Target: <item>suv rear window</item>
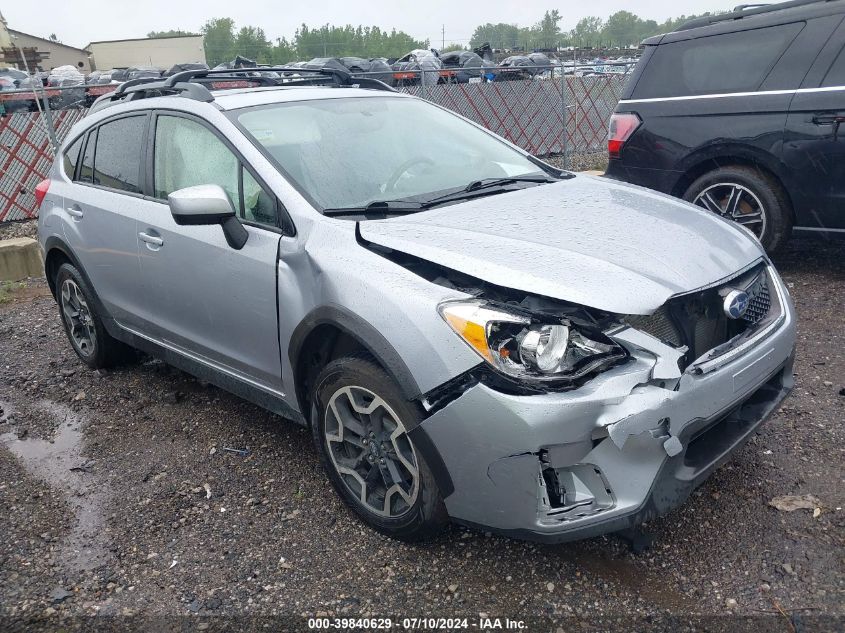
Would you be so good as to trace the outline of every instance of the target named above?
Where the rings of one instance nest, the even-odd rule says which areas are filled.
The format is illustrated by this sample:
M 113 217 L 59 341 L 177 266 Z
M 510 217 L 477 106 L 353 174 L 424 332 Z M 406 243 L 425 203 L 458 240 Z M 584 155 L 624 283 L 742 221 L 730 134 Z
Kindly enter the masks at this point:
M 789 24 L 717 35 L 658 45 L 635 88 L 632 99 L 671 97 L 754 91 L 758 89 L 777 61 L 804 26 L 803 22 Z

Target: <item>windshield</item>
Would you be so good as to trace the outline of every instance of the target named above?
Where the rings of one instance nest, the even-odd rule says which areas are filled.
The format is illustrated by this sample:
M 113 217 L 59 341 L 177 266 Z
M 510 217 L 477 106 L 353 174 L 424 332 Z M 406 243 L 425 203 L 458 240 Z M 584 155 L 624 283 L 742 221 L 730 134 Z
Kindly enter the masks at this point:
M 377 202 L 424 198 L 436 192 L 465 187 L 474 182 L 543 173 L 538 165 L 493 136 L 442 109 L 417 99 L 390 97 L 363 97 L 305 101 L 263 106 L 237 111 L 236 118 L 241 125 L 291 179 L 323 209 L 364 207 Z

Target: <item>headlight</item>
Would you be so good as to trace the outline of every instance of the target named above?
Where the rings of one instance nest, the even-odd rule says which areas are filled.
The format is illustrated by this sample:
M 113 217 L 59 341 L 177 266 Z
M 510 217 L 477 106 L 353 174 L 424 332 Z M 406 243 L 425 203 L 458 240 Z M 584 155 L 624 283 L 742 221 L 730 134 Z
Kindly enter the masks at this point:
M 548 316 L 540 317 L 517 313 L 480 301 L 446 302 L 439 306 L 440 313 L 453 330 L 488 363 L 504 374 L 517 378 L 550 382 L 565 379 L 575 379 L 610 366 L 627 355 L 624 350 L 598 332 L 586 332 L 564 317 L 553 323 Z

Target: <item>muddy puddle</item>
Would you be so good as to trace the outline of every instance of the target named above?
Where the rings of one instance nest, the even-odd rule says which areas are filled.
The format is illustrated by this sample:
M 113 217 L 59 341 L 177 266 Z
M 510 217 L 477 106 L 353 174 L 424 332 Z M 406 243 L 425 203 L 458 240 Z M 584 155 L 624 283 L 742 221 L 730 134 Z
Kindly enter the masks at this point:
M 70 572 L 94 569 L 108 562 L 110 556 L 105 540 L 107 489 L 98 484 L 92 472 L 97 463 L 84 454 L 84 417 L 63 405 L 44 400 L 37 403 L 32 413 L 52 417 L 58 425 L 52 438 L 48 440 L 26 436 L 20 439 L 14 425 L 14 407 L 9 403 L 0 401 L 1 419 L 10 423 L 2 426 L 12 428 L 0 435 L 0 444 L 16 456 L 28 472 L 64 495 L 76 518 L 72 529 L 60 539 L 58 556 L 62 566 Z

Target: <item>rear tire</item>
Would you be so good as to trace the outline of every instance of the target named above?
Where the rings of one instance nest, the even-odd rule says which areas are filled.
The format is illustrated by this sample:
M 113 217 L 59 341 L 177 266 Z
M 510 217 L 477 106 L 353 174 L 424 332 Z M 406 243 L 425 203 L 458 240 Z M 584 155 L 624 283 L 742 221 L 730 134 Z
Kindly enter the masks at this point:
M 694 181 L 682 196 L 685 200 L 744 225 L 754 233 L 769 253 L 773 253 L 780 249 L 789 237 L 792 227 L 791 207 L 787 196 L 780 184 L 772 176 L 754 167 L 735 165 L 718 168 L 705 174 Z
M 111 367 L 131 360 L 135 354 L 133 349 L 110 336 L 106 330 L 101 317 L 95 310 L 94 294 L 76 267 L 66 262 L 57 271 L 55 281 L 56 297 L 60 316 L 68 339 L 77 356 L 91 369 L 102 369 Z
M 408 401 L 388 374 L 367 356 L 354 355 L 333 361 L 320 372 L 312 393 L 313 417 L 311 426 L 315 443 L 328 478 L 345 503 L 369 526 L 393 538 L 408 542 L 429 540 L 440 534 L 449 522 L 442 497 L 430 469 L 406 432 L 422 421 L 421 414 L 414 404 Z

